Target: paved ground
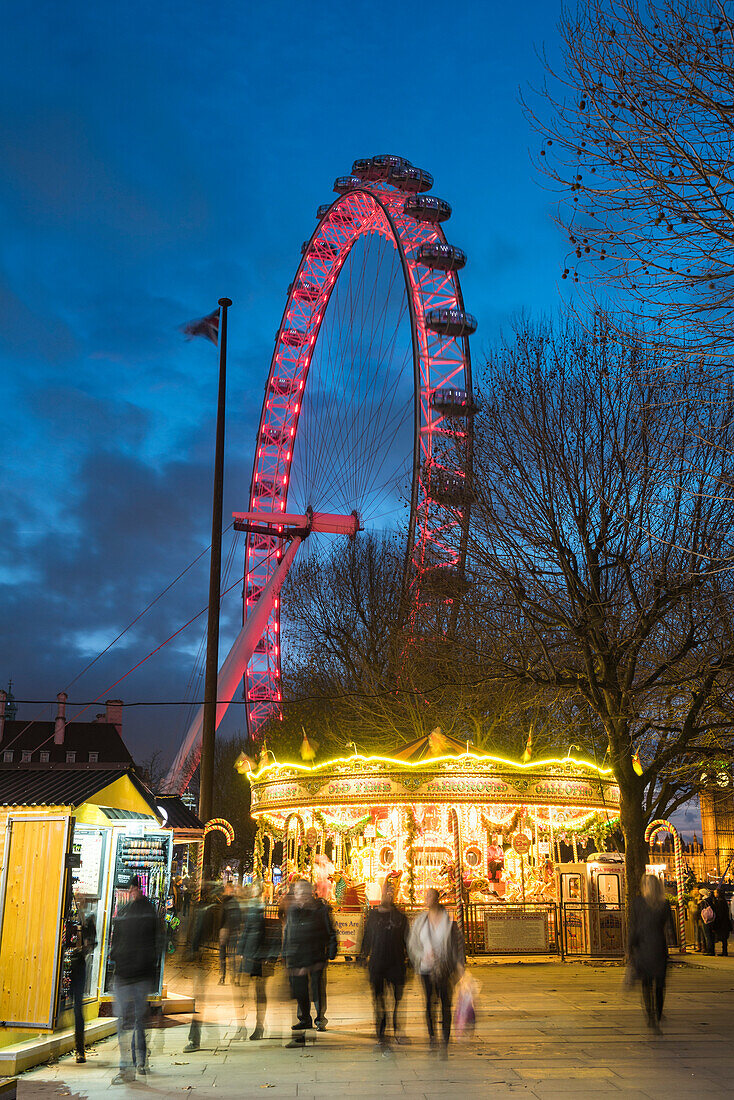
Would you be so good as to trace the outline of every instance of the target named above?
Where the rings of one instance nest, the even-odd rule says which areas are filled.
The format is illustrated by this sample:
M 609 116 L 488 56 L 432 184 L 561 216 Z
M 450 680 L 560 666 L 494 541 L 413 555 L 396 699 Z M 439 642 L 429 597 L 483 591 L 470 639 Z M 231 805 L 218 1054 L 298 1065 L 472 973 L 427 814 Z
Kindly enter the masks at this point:
M 72 1056 L 22 1075 L 18 1100 L 60 1097 L 97 1099 L 116 1095 L 225 1100 L 236 1097 L 363 1098 L 403 1096 L 421 1098 L 520 1096 L 542 1100 L 625 1096 L 631 1100 L 681 1100 L 731 1096 L 734 1089 L 734 959 L 694 959 L 695 963 L 671 969 L 663 1037 L 650 1036 L 644 1024 L 638 994 L 621 991 L 621 967 L 552 962 L 520 965 L 479 965 L 471 969 L 481 985 L 479 1018 L 474 1038 L 452 1042 L 449 1059 L 442 1063 L 426 1046 L 417 986 L 413 981 L 406 995 L 406 1028 L 414 1042 L 385 1057 L 375 1051 L 371 1026 L 371 1011 L 363 973 L 345 965 L 333 964 L 329 976 L 329 1030 L 302 1051 L 284 1049 L 292 1023 L 291 1004 L 274 998 L 282 979 L 274 977 L 266 1040 L 256 1043 L 235 1039 L 241 1019 L 241 990 L 207 982 L 203 1050 L 183 1055 L 190 1017 L 164 1020 L 164 1027 L 151 1031 L 151 1076 L 130 1086 L 111 1086 L 117 1067 L 116 1041 L 108 1039 L 91 1050 L 86 1065 L 76 1066 Z M 178 973 L 170 983 L 171 988 L 187 992 L 187 980 Z

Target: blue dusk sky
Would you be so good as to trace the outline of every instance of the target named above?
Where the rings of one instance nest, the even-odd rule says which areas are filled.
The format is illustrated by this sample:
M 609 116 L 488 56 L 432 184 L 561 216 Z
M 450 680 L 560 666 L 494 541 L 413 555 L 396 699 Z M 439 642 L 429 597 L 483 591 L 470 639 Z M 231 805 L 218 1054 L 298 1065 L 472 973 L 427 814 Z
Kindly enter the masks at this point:
M 529 153 L 537 145 L 518 103 L 518 88 L 542 82 L 541 49 L 555 59 L 556 0 L 469 4 L 273 3 L 62 4 L 45 1 L 6 12 L 0 51 L 0 129 L 0 361 L 3 383 L 2 505 L 0 683 L 11 677 L 20 700 L 49 699 L 68 686 L 72 706 L 109 695 L 132 701 L 185 699 L 205 623 L 203 617 L 114 688 L 114 682 L 206 605 L 206 557 L 85 674 L 78 675 L 208 544 L 217 359 L 210 343 L 184 341 L 178 326 L 213 309 L 219 296 L 231 296 L 225 515 L 246 505 L 256 425 L 274 337 L 303 239 L 311 234 L 317 204 L 331 200 L 333 177 L 349 172 L 354 157 L 396 151 L 435 175 L 434 191 L 454 206 L 446 235 L 470 255 L 462 280 L 467 307 L 480 321 L 472 352 L 478 362 L 499 332 L 521 309 L 538 316 L 557 310 L 565 241 L 553 222 L 556 198 L 534 174 Z M 142 707 L 125 711 L 125 736 L 134 754 L 146 756 L 154 744 L 170 757 L 186 722 L 185 709 Z M 234 638 L 242 610 L 237 586 L 223 605 L 222 649 Z M 50 717 L 54 709 L 21 704 L 20 717 Z M 243 567 L 238 546 L 228 583 Z M 237 728 L 242 716 L 230 713 L 227 728 Z

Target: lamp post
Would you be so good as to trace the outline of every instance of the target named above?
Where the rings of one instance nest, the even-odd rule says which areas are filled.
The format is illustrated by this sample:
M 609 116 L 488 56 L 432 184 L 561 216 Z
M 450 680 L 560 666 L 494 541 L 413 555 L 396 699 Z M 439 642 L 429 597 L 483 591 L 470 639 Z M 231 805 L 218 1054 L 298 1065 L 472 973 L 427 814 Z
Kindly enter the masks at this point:
M 229 298 L 220 298 L 219 355 L 219 373 L 212 510 L 212 527 L 205 683 L 200 770 L 199 818 L 206 823 L 212 818 L 213 802 L 214 752 L 216 724 L 219 636 L 224 460 L 226 385 L 227 311 L 232 302 Z M 205 850 L 203 864 L 207 867 Z M 206 834 L 202 843 L 206 847 Z

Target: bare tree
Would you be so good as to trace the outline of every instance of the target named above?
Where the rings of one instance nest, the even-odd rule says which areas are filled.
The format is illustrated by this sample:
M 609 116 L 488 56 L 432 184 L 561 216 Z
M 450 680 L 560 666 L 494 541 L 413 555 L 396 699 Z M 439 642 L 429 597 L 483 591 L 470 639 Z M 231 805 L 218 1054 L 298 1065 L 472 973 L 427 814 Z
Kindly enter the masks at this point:
M 304 733 L 318 743 L 320 759 L 353 743 L 360 751 L 389 751 L 438 727 L 445 733 L 479 747 L 516 753 L 524 747 L 527 731 L 523 716 L 529 706 L 529 690 L 519 685 L 495 684 L 486 674 L 482 658 L 473 645 L 464 644 L 443 633 L 411 633 L 401 613 L 404 547 L 396 536 L 367 534 L 310 557 L 292 571 L 282 600 L 289 613 L 284 620 L 283 719 L 266 730 L 268 741 L 278 753 L 297 754 Z M 428 616 L 433 623 L 441 623 L 440 614 Z M 466 621 L 461 629 L 465 633 L 473 631 Z
M 721 0 L 583 0 L 575 10 L 567 10 L 559 25 L 566 70 L 554 75 L 542 98 L 525 104 L 543 143 L 538 159 L 541 167 L 565 192 L 559 219 L 567 231 L 570 249 L 563 277 L 615 286 L 627 292 L 616 302 L 644 328 L 651 317 L 660 340 L 698 358 L 704 350 L 726 358 L 732 353 L 734 292 L 734 20 L 731 5 Z
M 665 383 L 648 354 L 644 371 L 630 370 L 630 350 L 602 328 L 594 336 L 570 326 L 560 333 L 526 326 L 488 362 L 483 409 L 477 419 L 470 556 L 475 576 L 474 613 L 482 616 L 487 674 L 564 695 L 592 715 L 604 741 L 597 751 L 611 762 L 621 790 L 621 826 L 625 840 L 629 897 L 635 893 L 646 859 L 645 822 L 687 795 L 679 780 L 686 767 L 692 777 L 699 745 L 724 735 L 720 709 L 731 685 L 731 574 L 708 568 L 709 555 L 723 555 L 734 534 L 734 503 L 717 492 L 726 455 L 707 446 L 689 424 L 690 404 L 684 400 L 652 434 L 647 416 Z M 715 408 L 723 444 L 732 444 L 732 403 Z M 684 394 L 699 383 L 684 363 L 673 367 Z M 639 751 L 643 774 L 636 774 L 633 757 Z
M 147 757 L 135 765 L 137 772 L 144 783 L 154 792 L 161 792 L 163 788 L 166 772 L 162 754 L 160 750 L 153 750 Z

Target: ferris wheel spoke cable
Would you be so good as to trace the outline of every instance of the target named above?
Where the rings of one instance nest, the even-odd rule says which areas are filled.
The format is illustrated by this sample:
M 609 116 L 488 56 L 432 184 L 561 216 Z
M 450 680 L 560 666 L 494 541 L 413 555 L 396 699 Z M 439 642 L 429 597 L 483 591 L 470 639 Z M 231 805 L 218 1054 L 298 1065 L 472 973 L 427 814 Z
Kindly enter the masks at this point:
M 399 416 L 401 423 L 405 418 L 405 408 L 399 409 L 395 416 L 390 415 L 398 395 L 399 386 L 394 381 L 389 371 L 383 371 L 384 380 L 379 403 L 382 414 L 382 431 L 379 437 L 373 432 L 372 445 L 365 464 L 362 477 L 362 484 L 358 493 L 358 499 L 362 499 L 365 493 L 371 477 L 376 458 L 386 437 Z M 399 332 L 402 321 L 402 317 L 397 320 L 391 343 L 388 347 L 388 357 L 392 362 L 392 351 Z M 376 418 L 373 413 L 365 426 L 365 431 L 369 426 Z M 389 400 L 385 391 L 389 388 L 390 394 Z M 412 413 L 412 402 L 408 413 Z M 385 419 L 385 411 L 390 419 Z
M 362 355 L 360 375 L 351 390 L 355 396 L 361 394 L 361 408 L 351 410 L 349 420 L 340 433 L 351 440 L 351 449 L 344 451 L 342 463 L 335 468 L 333 462 L 326 467 L 334 470 L 330 481 L 345 492 L 345 502 L 357 505 L 361 512 L 375 454 L 382 443 L 385 433 L 384 425 L 385 411 L 390 412 L 399 389 L 390 370 L 382 371 L 382 389 L 370 384 L 372 360 L 380 364 L 393 361 L 394 346 L 406 313 L 403 294 L 403 310 L 397 317 L 388 345 L 384 348 L 386 328 L 391 296 L 397 274 L 396 265 L 392 264 L 393 269 L 382 307 L 382 324 L 378 327 L 376 313 L 379 294 L 373 293 L 371 297 L 371 308 L 375 323 L 360 325 L 360 331 L 366 329 L 373 333 L 371 345 Z M 345 485 L 342 478 L 342 465 L 346 466 L 349 483 Z M 360 450 L 366 454 L 365 463 L 355 462 Z M 365 448 L 364 441 L 369 432 L 373 437 L 369 449 Z M 386 406 L 386 396 L 389 391 L 393 400 Z M 342 358 L 342 369 L 350 367 Z M 375 430 L 382 425 L 382 432 L 379 436 Z M 374 345 L 378 335 L 380 340 L 376 350 Z M 362 484 L 356 481 L 362 471 Z M 377 417 L 378 409 L 382 415 Z

